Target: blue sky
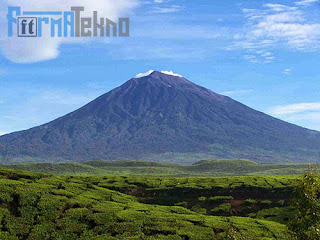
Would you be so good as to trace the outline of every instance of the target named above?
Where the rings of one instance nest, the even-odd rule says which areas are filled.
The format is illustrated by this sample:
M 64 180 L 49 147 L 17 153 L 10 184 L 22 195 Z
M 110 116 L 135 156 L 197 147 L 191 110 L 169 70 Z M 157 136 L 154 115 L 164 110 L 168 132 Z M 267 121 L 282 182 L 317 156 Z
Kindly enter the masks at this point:
M 253 108 L 284 120 L 312 129 L 320 130 L 320 55 L 320 3 L 316 0 L 276 1 L 247 0 L 237 1 L 226 0 L 222 1 L 203 0 L 191 1 L 169 0 L 141 1 L 137 0 L 105 1 L 71 0 L 71 6 L 84 5 L 90 14 L 91 9 L 98 10 L 103 16 L 130 17 L 130 38 L 69 39 L 27 39 L 7 38 L 5 34 L 0 35 L 0 134 L 26 129 L 52 120 L 78 108 L 102 94 L 118 86 L 138 73 L 150 70 L 171 70 L 198 84 L 202 85 L 216 92 L 227 95 Z M 0 7 L 0 20 L 4 20 L 7 6 L 17 5 L 29 10 L 39 10 L 69 10 L 69 6 L 63 5 L 65 1 L 33 0 L 21 3 L 17 0 L 11 1 L 5 0 L 5 4 Z M 0 29 L 6 31 L 6 21 L 0 21 Z

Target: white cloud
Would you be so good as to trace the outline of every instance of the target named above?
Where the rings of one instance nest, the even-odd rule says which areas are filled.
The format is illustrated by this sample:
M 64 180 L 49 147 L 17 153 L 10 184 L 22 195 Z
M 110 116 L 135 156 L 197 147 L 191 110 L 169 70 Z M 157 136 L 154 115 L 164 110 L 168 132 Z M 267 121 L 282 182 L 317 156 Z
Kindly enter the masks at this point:
M 302 103 L 271 107 L 268 112 L 269 114 L 281 119 L 285 121 L 312 129 L 320 131 L 320 103 L 316 102 L 314 103 Z
M 303 0 L 301 1 L 295 2 L 296 5 L 300 5 L 307 6 L 313 4 L 311 3 L 319 2 L 319 0 Z
M 247 52 L 249 53 L 244 55 L 244 59 L 245 59 L 252 63 L 267 63 L 271 62 L 276 58 L 271 52 L 262 50 L 254 51 L 256 50 L 250 50 Z
M 150 70 L 144 73 L 140 73 L 135 76 L 135 78 L 140 78 L 148 76 L 154 72 L 154 70 Z
M 148 76 L 154 72 L 154 70 L 150 70 L 144 73 L 140 73 L 135 76 L 135 78 L 140 78 Z M 161 71 L 161 73 L 165 74 L 179 77 L 183 77 L 182 75 L 175 73 L 172 71 Z
M 168 7 L 154 7 L 152 11 L 153 13 L 160 14 L 171 13 L 180 11 L 184 9 L 182 6 L 178 5 L 172 5 Z
M 175 73 L 172 71 L 161 71 L 161 73 L 174 76 L 181 77 L 182 79 L 183 76 L 179 74 Z
M 272 14 L 265 16 L 265 19 L 266 23 L 287 23 L 292 22 L 303 21 L 304 19 L 301 14 L 301 12 L 297 11 L 287 11 L 289 12 L 284 12 L 273 14 Z
M 282 117 L 283 120 L 311 129 L 320 131 L 320 111 L 317 112 L 301 113 L 289 115 Z
M 314 111 L 320 111 L 320 103 L 316 102 L 317 103 L 301 103 L 288 105 L 280 106 L 275 106 L 271 108 L 269 112 L 274 115 L 286 115 L 298 113 Z
M 263 6 L 272 10 L 273 11 L 277 12 L 286 11 L 296 10 L 298 8 L 294 7 L 291 7 L 286 5 L 280 4 L 264 4 Z
M 0 132 L 0 136 L 7 134 L 7 132 L 1 131 Z
M 233 91 L 225 91 L 220 93 L 221 95 L 232 96 L 240 96 L 252 93 L 254 91 L 252 90 L 235 90 Z
M 303 113 L 291 114 L 285 117 L 285 119 L 289 121 L 309 121 L 318 120 L 317 124 L 320 126 L 320 111 L 316 111 L 314 112 Z
M 279 4 L 264 4 L 262 9 L 242 9 L 247 22 L 244 28 L 244 34 L 238 35 L 234 39 L 234 45 L 228 49 L 241 48 L 247 50 L 247 55 L 256 56 L 257 60 L 252 60 L 252 57 L 245 57 L 247 60 L 255 62 L 268 62 L 272 61 L 276 58 L 272 56 L 266 56 L 260 55 L 260 57 L 265 57 L 265 61 L 258 60 L 259 56 L 256 55 L 257 51 L 261 51 L 270 52 L 266 49 L 284 48 L 283 47 L 300 51 L 316 51 L 320 49 L 320 22 L 319 18 L 314 18 L 310 20 L 308 16 L 299 5 L 314 2 L 305 0 L 294 6 Z
M 45 0 L 30 0 L 26 1 L 12 0 L 3 0 L 0 6 L 0 12 L 7 12 L 8 6 L 21 6 L 22 11 L 66 11 L 71 9 L 71 6 L 84 6 L 85 10 L 81 16 L 92 16 L 92 11 L 98 11 L 101 17 L 107 17 L 111 19 L 115 19 L 122 16 L 126 17 L 129 12 L 139 4 L 139 0 L 95 0 L 94 2 L 90 0 L 57 0 L 53 1 Z M 59 46 L 64 43 L 77 42 L 83 42 L 90 41 L 94 38 L 81 39 L 69 38 L 58 38 L 44 37 L 49 35 L 48 34 L 45 29 L 49 30 L 49 28 L 44 29 L 44 33 L 42 38 L 29 38 L 7 37 L 7 24 L 2 24 L 0 30 L 0 46 L 2 51 L 7 58 L 13 62 L 24 63 L 41 61 L 56 58 L 59 54 Z M 7 23 L 6 14 L 3 14 L 0 18 L 1 22 Z
M 285 74 L 289 75 L 292 71 L 292 69 L 285 69 L 283 72 L 283 74 Z
M 245 59 L 252 63 L 259 63 L 259 61 L 255 55 L 251 55 L 247 54 L 245 56 L 244 54 L 244 59 Z
M 262 57 L 269 57 L 273 54 L 270 52 L 258 51 L 260 52 L 256 52 L 260 54 L 261 54 Z

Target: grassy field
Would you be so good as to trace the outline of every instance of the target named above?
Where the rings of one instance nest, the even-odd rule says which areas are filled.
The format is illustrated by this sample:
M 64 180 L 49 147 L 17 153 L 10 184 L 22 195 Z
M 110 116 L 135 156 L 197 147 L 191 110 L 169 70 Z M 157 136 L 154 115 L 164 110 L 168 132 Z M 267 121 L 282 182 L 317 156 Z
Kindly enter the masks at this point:
M 258 177 L 250 176 L 228 177 L 178 177 L 114 176 L 61 176 L 1 168 L 0 173 L 0 239 L 25 239 L 30 240 L 59 239 L 63 240 L 86 239 L 177 239 L 186 240 L 226 239 L 227 232 L 235 232 L 240 235 L 238 239 L 285 239 L 286 227 L 285 225 L 292 215 L 294 210 L 288 205 L 292 190 L 297 180 L 297 176 L 262 176 Z
M 33 171 L 45 173 L 64 175 L 95 175 L 100 176 L 107 175 L 130 176 L 244 176 L 275 175 L 295 175 L 300 174 L 307 168 L 308 164 L 267 164 L 261 165 L 249 160 L 210 160 L 206 161 L 201 161 L 192 165 L 186 165 L 166 164 L 153 162 L 135 161 L 118 161 L 114 162 L 104 161 L 94 161 L 83 163 L 72 163 L 74 162 L 56 164 L 46 163 L 28 163 L 4 165 L 0 165 L 1 167 Z

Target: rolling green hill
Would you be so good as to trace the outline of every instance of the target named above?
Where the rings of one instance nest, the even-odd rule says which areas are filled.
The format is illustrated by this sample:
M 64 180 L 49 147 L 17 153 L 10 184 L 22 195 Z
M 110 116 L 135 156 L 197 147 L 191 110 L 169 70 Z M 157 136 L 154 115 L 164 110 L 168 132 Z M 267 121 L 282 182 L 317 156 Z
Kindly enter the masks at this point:
M 184 165 L 168 164 L 152 162 L 136 161 L 92 161 L 84 163 L 71 163 L 73 162 L 55 164 L 49 163 L 27 163 L 4 165 L 0 165 L 1 166 L 8 168 L 33 171 L 37 172 L 64 175 L 109 175 L 132 176 L 229 176 L 262 175 L 293 175 L 300 174 L 307 168 L 308 164 L 258 164 L 249 160 L 206 160 L 188 166 Z
M 227 233 L 232 232 L 241 235 L 236 239 L 285 239 L 286 227 L 283 223 L 287 221 L 291 211 L 287 206 L 288 197 L 297 177 L 235 177 L 213 178 L 193 177 L 189 178 L 157 177 L 123 177 L 119 176 L 107 177 L 98 176 L 92 177 L 57 176 L 18 170 L 0 169 L 0 239 L 10 240 L 21 239 L 34 240 L 59 239 L 67 240 L 106 239 L 110 240 L 133 239 L 151 240 L 156 239 L 190 240 L 225 239 Z M 273 213 L 272 221 L 267 221 L 269 211 Z M 281 208 L 281 216 L 277 214 L 276 207 Z

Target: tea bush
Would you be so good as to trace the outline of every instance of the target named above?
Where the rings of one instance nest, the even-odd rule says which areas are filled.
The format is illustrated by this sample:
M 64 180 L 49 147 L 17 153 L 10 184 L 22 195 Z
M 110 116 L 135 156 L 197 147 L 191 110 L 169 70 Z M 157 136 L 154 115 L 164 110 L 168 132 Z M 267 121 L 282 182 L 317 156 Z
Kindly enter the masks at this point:
M 177 206 L 162 206 L 137 202 L 137 198 L 114 190 L 115 187 L 125 191 L 138 191 L 142 187 L 161 190 L 164 194 L 170 195 L 170 191 L 176 186 L 184 191 L 187 188 L 193 191 L 213 189 L 214 184 L 221 185 L 225 184 L 222 180 L 209 178 L 198 179 L 194 178 L 170 178 L 116 177 L 68 177 L 39 174 L 23 171 L 1 169 L 0 174 L 0 239 L 9 240 L 69 240 L 106 239 L 111 240 L 146 239 L 174 239 L 207 240 L 217 239 L 228 231 L 231 225 L 238 230 L 240 234 L 248 236 L 253 233 L 257 239 L 283 239 L 286 231 L 285 225 L 279 223 L 245 217 L 226 217 L 205 215 L 207 210 L 199 205 L 191 210 Z M 219 207 L 223 212 L 230 208 L 231 204 L 223 204 Z M 227 180 L 231 183 L 235 180 Z M 136 188 L 132 189 L 133 184 Z

